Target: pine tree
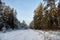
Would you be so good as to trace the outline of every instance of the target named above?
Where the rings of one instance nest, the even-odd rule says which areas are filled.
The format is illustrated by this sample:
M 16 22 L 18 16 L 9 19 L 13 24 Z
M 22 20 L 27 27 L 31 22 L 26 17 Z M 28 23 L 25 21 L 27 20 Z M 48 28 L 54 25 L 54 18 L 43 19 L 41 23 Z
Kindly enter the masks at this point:
M 59 28 L 60 30 L 60 1 L 59 3 L 57 8 L 56 9 L 55 1 L 59 1 L 57 0 L 43 0 L 47 2 L 46 8 L 45 6 L 43 11 L 42 12 L 43 6 L 41 5 L 40 4 L 34 12 L 35 13 L 34 18 L 34 28 L 37 29 L 47 29 L 45 28 L 52 29 L 58 29 Z M 44 15 L 41 14 L 44 12 Z M 47 8 L 50 7 L 50 9 Z M 47 12 L 47 10 L 48 10 L 48 11 Z M 58 25 L 59 25 L 59 26 L 58 27 Z
M 34 20 L 34 25 L 35 29 L 41 29 L 41 21 L 43 14 L 42 15 L 43 6 L 41 2 L 40 4 L 34 12 L 35 13 Z
M 15 26 L 18 27 L 18 24 L 19 22 L 18 22 L 18 19 L 16 18 L 16 15 L 17 13 L 14 10 L 13 8 L 11 8 L 0 1 L 0 15 L 1 17 L 0 17 L 0 23 L 3 24 L 3 27 L 4 27 L 4 23 L 7 30 L 8 28 L 11 28 L 14 29 L 15 28 Z M 16 22 L 17 24 L 14 23 Z M 1 27 L 0 28 L 1 29 Z M 16 20 L 16 21 L 15 20 Z M 14 21 L 15 21 L 15 22 Z M 1 22 L 2 22 L 2 23 Z M 1 26 L 1 25 L 0 25 Z M 17 25 L 17 26 L 16 26 Z
M 59 1 L 57 9 L 58 17 L 58 24 L 59 26 L 58 27 L 60 28 L 60 3 Z
M 48 28 L 49 17 L 50 15 L 49 11 L 46 11 L 44 15 L 43 14 L 42 23 L 43 27 L 41 28 L 45 29 Z
M 3 21 L 4 23 L 3 17 L 2 10 L 3 12 L 2 3 L 0 0 L 0 30 L 2 30 L 3 26 Z
M 32 20 L 29 25 L 30 28 L 33 29 L 34 29 L 34 20 Z
M 46 8 L 45 6 L 44 10 L 45 10 L 49 7 L 51 8 L 49 9 L 55 8 L 55 1 L 57 0 L 42 0 L 47 2 Z

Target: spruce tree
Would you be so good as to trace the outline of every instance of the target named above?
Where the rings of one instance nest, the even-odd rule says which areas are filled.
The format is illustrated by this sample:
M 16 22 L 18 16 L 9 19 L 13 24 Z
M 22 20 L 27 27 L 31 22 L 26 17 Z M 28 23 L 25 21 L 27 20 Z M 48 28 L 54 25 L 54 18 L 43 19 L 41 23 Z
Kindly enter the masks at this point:
M 32 20 L 29 25 L 30 28 L 33 29 L 34 29 L 34 20 Z
M 43 16 L 42 21 L 43 29 L 44 29 L 48 28 L 49 24 L 48 25 L 49 19 L 49 15 L 50 17 L 49 12 L 50 11 L 46 11 L 44 15 Z
M 57 10 L 58 9 L 57 11 L 58 15 L 58 24 L 59 26 L 58 27 L 60 28 L 60 1 L 58 4 Z
M 42 12 L 43 14 L 42 9 L 43 11 L 43 6 L 41 2 L 40 4 L 34 12 L 35 13 L 34 20 L 34 25 L 35 29 L 41 29 L 41 20 L 43 16 Z

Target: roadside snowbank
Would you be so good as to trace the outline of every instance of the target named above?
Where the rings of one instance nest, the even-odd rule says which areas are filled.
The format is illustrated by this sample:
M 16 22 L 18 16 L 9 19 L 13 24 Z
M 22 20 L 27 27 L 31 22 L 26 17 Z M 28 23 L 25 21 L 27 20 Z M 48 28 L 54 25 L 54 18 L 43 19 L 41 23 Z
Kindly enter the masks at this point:
M 0 40 L 60 40 L 60 35 L 57 34 L 60 34 L 60 32 L 56 32 L 50 31 L 49 32 L 38 30 L 33 30 L 27 29 L 29 30 L 17 30 L 9 32 L 4 33 L 0 32 Z

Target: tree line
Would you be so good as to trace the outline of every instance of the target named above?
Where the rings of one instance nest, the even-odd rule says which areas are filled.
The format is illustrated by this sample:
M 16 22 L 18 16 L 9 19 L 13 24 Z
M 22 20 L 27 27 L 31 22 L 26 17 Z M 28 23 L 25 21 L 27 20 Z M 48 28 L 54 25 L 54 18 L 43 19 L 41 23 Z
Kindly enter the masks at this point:
M 59 3 L 57 3 L 57 5 L 55 5 L 55 1 L 58 1 L 58 0 L 44 0 L 46 2 L 47 1 L 47 3 L 46 6 L 43 6 L 43 4 L 41 2 L 38 7 L 36 8 L 36 10 L 34 10 L 34 20 L 33 20 L 34 22 L 33 22 L 34 25 L 33 27 L 31 27 L 33 25 L 31 24 L 32 22 L 30 23 L 30 27 L 35 29 L 53 29 L 56 30 L 56 29 L 60 29 L 60 2 Z M 49 7 L 51 7 L 49 8 Z M 57 5 L 58 5 L 58 6 Z

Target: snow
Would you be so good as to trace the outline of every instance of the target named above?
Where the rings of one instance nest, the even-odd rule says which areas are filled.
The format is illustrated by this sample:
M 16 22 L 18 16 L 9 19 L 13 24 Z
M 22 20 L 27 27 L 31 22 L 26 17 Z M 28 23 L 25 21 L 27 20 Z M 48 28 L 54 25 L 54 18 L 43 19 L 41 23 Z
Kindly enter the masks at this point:
M 28 30 L 16 30 L 4 33 L 0 32 L 0 40 L 60 40 L 60 32 L 54 31 L 48 31 L 36 30 L 26 29 Z

